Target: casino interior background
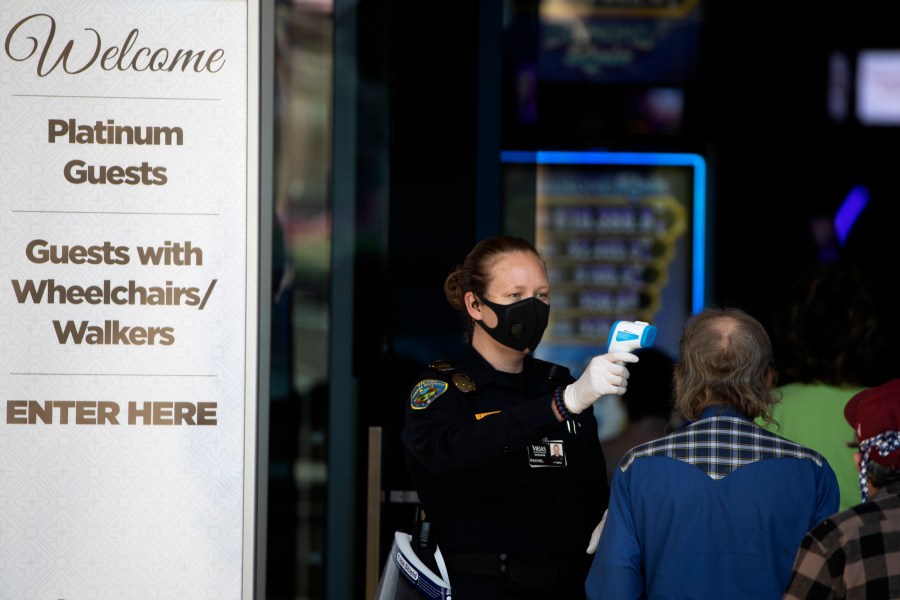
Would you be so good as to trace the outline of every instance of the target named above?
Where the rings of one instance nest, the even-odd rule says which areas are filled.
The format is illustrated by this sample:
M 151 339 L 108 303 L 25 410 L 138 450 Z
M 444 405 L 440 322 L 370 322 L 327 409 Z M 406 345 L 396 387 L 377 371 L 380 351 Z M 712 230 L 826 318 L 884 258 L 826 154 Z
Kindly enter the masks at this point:
M 266 571 L 267 599 L 370 598 L 373 562 L 381 570 L 388 535 L 412 524 L 414 504 L 391 501 L 392 493 L 408 489 L 398 438 L 406 394 L 421 366 L 450 352 L 458 340 L 458 322 L 442 295 L 442 280 L 478 239 L 535 217 L 508 209 L 501 151 L 578 150 L 696 153 L 707 163 L 706 303 L 741 306 L 767 325 L 798 271 L 838 251 L 868 272 L 883 307 L 884 329 L 892 340 L 898 324 L 888 295 L 896 265 L 897 169 L 900 114 L 900 48 L 886 2 L 863 1 L 810 8 L 790 3 L 762 8 L 742 3 L 695 0 L 493 0 L 450 2 L 279 0 L 275 4 L 275 210 Z M 829 225 L 853 189 L 868 201 L 848 237 L 835 241 Z M 373 513 L 366 497 L 372 448 L 380 450 L 379 495 Z M 882 379 L 898 376 L 896 349 L 883 356 Z M 374 558 L 365 532 L 377 517 L 379 539 Z M 381 442 L 370 448 L 370 431 L 381 431 Z M 661 328 L 680 328 L 681 323 L 655 323 Z

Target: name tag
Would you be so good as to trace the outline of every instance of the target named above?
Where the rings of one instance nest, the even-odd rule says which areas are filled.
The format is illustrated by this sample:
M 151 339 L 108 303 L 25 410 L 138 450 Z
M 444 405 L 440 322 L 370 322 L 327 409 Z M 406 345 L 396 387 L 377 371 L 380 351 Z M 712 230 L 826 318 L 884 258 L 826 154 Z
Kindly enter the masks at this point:
M 549 440 L 536 444 L 531 444 L 527 447 L 528 453 L 529 466 L 533 468 L 552 467 L 566 467 L 566 461 L 565 449 L 562 440 Z

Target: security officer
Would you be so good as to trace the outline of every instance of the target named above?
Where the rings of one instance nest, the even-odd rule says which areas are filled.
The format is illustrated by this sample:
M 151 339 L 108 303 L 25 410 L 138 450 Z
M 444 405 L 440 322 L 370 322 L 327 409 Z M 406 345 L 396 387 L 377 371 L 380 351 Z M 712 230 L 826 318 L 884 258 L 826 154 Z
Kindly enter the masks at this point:
M 481 241 L 445 280 L 445 295 L 467 321 L 464 349 L 457 358 L 432 362 L 409 393 L 403 439 L 409 472 L 446 565 L 454 600 L 524 598 L 584 599 L 584 585 L 597 526 L 607 506 L 609 492 L 605 472 L 605 463 L 591 406 L 600 395 L 624 393 L 629 372 L 623 363 L 637 362 L 635 354 L 620 352 L 595 357 L 577 382 L 564 367 L 532 357 L 549 320 L 550 287 L 543 260 L 528 240 L 507 236 L 495 236 Z M 557 456 L 550 450 L 555 444 L 561 448 Z

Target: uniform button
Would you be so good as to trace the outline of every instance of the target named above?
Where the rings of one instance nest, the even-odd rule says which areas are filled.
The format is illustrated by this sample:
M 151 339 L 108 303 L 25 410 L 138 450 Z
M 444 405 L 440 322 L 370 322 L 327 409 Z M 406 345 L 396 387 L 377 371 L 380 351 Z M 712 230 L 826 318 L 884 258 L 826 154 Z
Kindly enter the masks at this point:
M 508 446 L 504 446 L 503 448 L 503 452 L 504 454 L 508 454 L 510 450 Z
M 500 567 L 500 571 L 504 573 L 507 571 L 507 566 L 505 562 L 507 560 L 507 556 L 505 553 L 501 553 L 499 556 L 501 563 Z

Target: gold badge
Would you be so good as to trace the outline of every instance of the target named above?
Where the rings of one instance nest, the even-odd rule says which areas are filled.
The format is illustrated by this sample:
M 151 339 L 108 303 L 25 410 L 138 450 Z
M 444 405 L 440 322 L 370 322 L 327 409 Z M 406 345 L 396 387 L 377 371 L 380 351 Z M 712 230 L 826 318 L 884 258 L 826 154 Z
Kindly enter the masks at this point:
M 451 379 L 456 388 L 462 392 L 467 393 L 475 390 L 477 387 L 474 381 L 467 375 L 464 373 L 458 372 L 453 374 Z
M 451 372 L 455 370 L 455 369 L 451 363 L 445 360 L 438 360 L 429 364 L 429 367 L 443 373 Z

